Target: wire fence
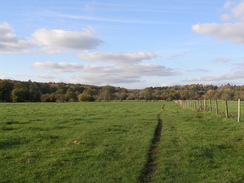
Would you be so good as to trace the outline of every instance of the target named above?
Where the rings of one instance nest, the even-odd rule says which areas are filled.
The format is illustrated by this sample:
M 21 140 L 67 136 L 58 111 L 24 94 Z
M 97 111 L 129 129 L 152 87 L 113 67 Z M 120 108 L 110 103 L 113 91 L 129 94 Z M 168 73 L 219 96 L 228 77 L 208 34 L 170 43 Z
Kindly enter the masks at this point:
M 180 105 L 184 108 L 194 109 L 199 112 L 202 111 L 216 113 L 214 114 L 224 116 L 227 118 L 236 118 L 239 123 L 242 120 L 244 120 L 244 112 L 242 111 L 244 103 L 244 101 L 241 101 L 239 98 L 238 101 L 232 101 L 212 100 L 178 100 L 174 101 L 175 103 Z

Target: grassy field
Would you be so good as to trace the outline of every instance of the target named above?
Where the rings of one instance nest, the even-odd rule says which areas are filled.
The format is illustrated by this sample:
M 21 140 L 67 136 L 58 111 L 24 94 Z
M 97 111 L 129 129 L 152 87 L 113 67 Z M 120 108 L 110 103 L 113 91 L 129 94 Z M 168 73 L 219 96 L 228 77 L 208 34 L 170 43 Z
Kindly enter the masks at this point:
M 229 183 L 240 183 L 244 182 L 244 123 L 238 123 L 234 118 L 227 119 L 210 112 L 196 112 L 191 109 L 183 109 L 178 105 L 167 103 L 165 110 L 162 115 L 163 123 L 162 139 L 159 144 L 159 152 L 157 162 L 158 166 L 158 170 L 155 175 L 152 182 L 179 183 L 183 182 L 192 183 L 198 182 L 209 183 L 218 182 Z
M 110 102 L 108 103 L 4 103 L 0 104 L 0 153 L 1 151 L 0 160 L 1 164 L 0 169 L 0 182 L 107 182 L 136 182 L 139 177 L 147 159 L 147 152 L 157 124 L 157 114 L 161 111 L 162 103 L 158 102 Z
M 244 172 L 243 168 L 244 160 L 244 122 L 239 123 L 233 118 L 227 119 L 209 112 L 197 112 L 191 109 L 185 109 L 172 102 L 96 102 L 92 103 L 0 103 L 0 182 L 79 182 L 94 183 L 121 182 L 130 183 L 146 181 L 160 183 L 181 183 L 212 182 L 241 183 L 244 179 Z M 153 155 L 154 173 L 147 179 L 140 179 L 148 159 L 149 154 Z M 154 144 L 153 154 L 149 152 L 156 127 L 158 126 L 158 117 L 159 113 L 163 123 L 160 140 Z M 165 103 L 165 110 L 161 109 Z

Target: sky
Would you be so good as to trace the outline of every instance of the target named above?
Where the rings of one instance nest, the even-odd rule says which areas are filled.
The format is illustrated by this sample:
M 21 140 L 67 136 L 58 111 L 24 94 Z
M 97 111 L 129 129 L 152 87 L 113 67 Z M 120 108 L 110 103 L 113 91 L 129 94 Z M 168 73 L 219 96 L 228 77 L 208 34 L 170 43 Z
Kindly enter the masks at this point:
M 130 89 L 141 89 L 147 87 L 153 87 L 194 84 L 204 84 L 223 85 L 227 84 L 238 85 L 244 85 L 244 0 L 235 0 L 231 1 L 219 0 L 110 0 L 0 0 L 0 79 L 8 79 L 24 81 L 76 83 L 101 86 L 108 85 L 123 87 Z

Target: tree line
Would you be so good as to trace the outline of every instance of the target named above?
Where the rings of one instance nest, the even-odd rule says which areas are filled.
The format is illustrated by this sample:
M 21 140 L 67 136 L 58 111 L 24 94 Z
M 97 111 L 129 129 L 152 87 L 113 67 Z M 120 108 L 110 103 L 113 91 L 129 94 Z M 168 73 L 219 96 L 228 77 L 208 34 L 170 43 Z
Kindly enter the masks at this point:
M 205 85 L 199 84 L 195 84 L 180 86 L 180 85 L 164 87 L 148 87 L 144 89 L 128 89 L 120 87 L 116 87 L 108 85 L 106 86 L 98 86 L 78 84 L 64 83 L 57 83 L 51 82 L 47 83 L 33 82 L 31 80 L 27 81 L 5 80 L 0 80 L 0 102 L 61 102 L 104 101 L 109 101 L 116 100 L 120 101 L 127 100 L 144 100 L 148 101 L 155 100 L 194 100 L 205 99 L 228 100 L 235 100 L 239 99 L 244 100 L 244 85 L 240 86 L 232 85 L 229 84 L 221 86 Z

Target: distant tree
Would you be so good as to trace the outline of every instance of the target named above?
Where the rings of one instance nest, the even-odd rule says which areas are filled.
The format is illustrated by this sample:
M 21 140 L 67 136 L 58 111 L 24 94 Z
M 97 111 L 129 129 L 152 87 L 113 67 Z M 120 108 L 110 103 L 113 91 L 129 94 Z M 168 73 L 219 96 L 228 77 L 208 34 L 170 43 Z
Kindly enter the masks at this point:
M 162 100 L 166 100 L 167 98 L 167 93 L 165 91 L 161 91 L 160 98 Z
M 193 90 L 189 90 L 188 92 L 187 99 L 192 100 L 194 100 L 195 95 L 195 91 Z
M 204 99 L 214 99 L 216 95 L 216 91 L 211 89 L 209 90 L 208 90 L 204 96 Z
M 15 88 L 12 92 L 12 98 L 14 102 L 22 102 L 29 101 L 30 92 L 29 92 L 28 88 L 24 87 L 20 87 L 22 88 Z
M 137 99 L 135 93 L 132 92 L 127 95 L 125 96 L 127 96 L 126 99 L 127 100 L 136 100 Z
M 58 89 L 55 93 L 56 102 L 65 102 L 65 90 L 60 88 L 61 89 Z M 63 82 L 62 84 L 59 85 L 63 86 Z
M 59 89 L 54 93 L 57 94 L 65 94 L 65 91 L 63 89 Z
M 78 100 L 81 102 L 87 102 L 85 101 L 91 102 L 95 101 L 95 98 L 92 96 L 83 92 L 83 93 L 78 96 Z
M 65 102 L 65 95 L 63 94 L 55 94 L 56 102 Z
M 56 98 L 54 93 L 52 94 L 43 94 L 41 97 L 41 101 L 44 102 L 56 102 L 57 99 Z
M 142 96 L 141 98 L 142 94 L 142 91 L 140 90 L 136 90 L 134 91 L 135 95 L 135 99 L 138 100 L 136 101 L 141 100 Z
M 234 96 L 234 93 L 233 93 L 229 91 L 224 91 L 223 93 L 222 91 L 221 98 L 223 100 L 232 100 Z
M 126 100 L 128 96 L 127 93 L 127 89 L 118 87 L 117 89 L 116 87 L 116 91 L 115 96 L 116 96 L 118 100 L 123 101 L 121 100 Z
M 65 97 L 67 102 L 76 102 L 78 99 L 76 94 L 72 89 L 68 89 L 66 92 Z
M 146 88 L 144 90 L 144 94 L 145 100 L 150 100 L 150 102 L 153 98 L 153 88 L 151 87 Z
M 46 83 L 42 83 L 40 87 L 40 90 L 42 94 L 46 94 L 51 93 L 53 92 L 50 84 Z
M 86 88 L 82 86 L 79 85 L 74 87 L 74 91 L 76 91 L 80 93 L 82 93 Z
M 29 96 L 30 94 L 29 99 L 31 102 L 40 102 L 41 100 L 41 95 L 40 86 L 37 82 L 33 82 L 29 81 Z
M 240 91 L 239 94 L 239 99 L 244 100 L 244 91 Z
M 194 96 L 194 100 L 199 100 L 201 97 L 202 96 L 198 93 L 200 92 L 195 92 Z
M 177 100 L 181 99 L 180 98 L 180 92 L 178 91 L 173 91 L 171 95 L 172 99 Z
M 179 85 L 174 86 L 158 87 L 149 87 L 144 89 L 138 90 L 134 90 L 118 87 L 109 86 L 109 85 L 103 87 L 80 84 L 54 83 L 56 82 L 43 83 L 33 82 L 30 79 L 28 82 L 11 80 L 0 80 L 0 102 L 6 102 L 11 101 L 22 102 L 27 101 L 36 102 L 40 101 L 47 102 L 54 102 L 77 101 L 79 95 L 79 101 L 102 100 L 106 101 L 115 100 L 173 100 L 184 99 L 182 100 L 195 99 L 193 100 L 204 98 L 209 99 L 235 100 L 240 99 L 244 100 L 244 86 L 237 86 L 228 84 L 220 87 L 210 85 L 194 84 L 181 86 Z
M 237 100 L 242 98 L 241 95 L 241 91 L 235 91 L 234 94 L 234 100 Z
M 183 90 L 185 91 L 182 91 L 180 95 L 181 95 L 181 99 L 183 100 L 187 100 L 188 98 L 188 92 L 189 94 L 188 90 Z
M 174 99 L 170 96 L 165 100 L 170 101 L 172 101 Z
M 116 90 L 115 91 L 115 87 L 107 85 L 107 86 L 102 87 L 100 94 L 101 99 L 105 101 L 109 101 L 113 99 L 114 99 L 114 94 Z
M 0 83 L 0 102 L 10 102 L 11 100 L 11 93 L 13 89 L 13 85 L 14 87 L 13 83 L 12 83 L 9 81 L 5 80 L 1 80 Z
M 68 88 L 67 84 L 63 83 L 59 83 L 56 85 L 58 90 L 62 90 L 63 92 L 64 95 L 68 89 Z
M 232 100 L 234 98 L 234 94 L 235 90 L 234 92 L 234 87 L 229 84 L 226 85 L 221 87 L 217 90 L 221 93 L 220 99 L 225 100 Z

